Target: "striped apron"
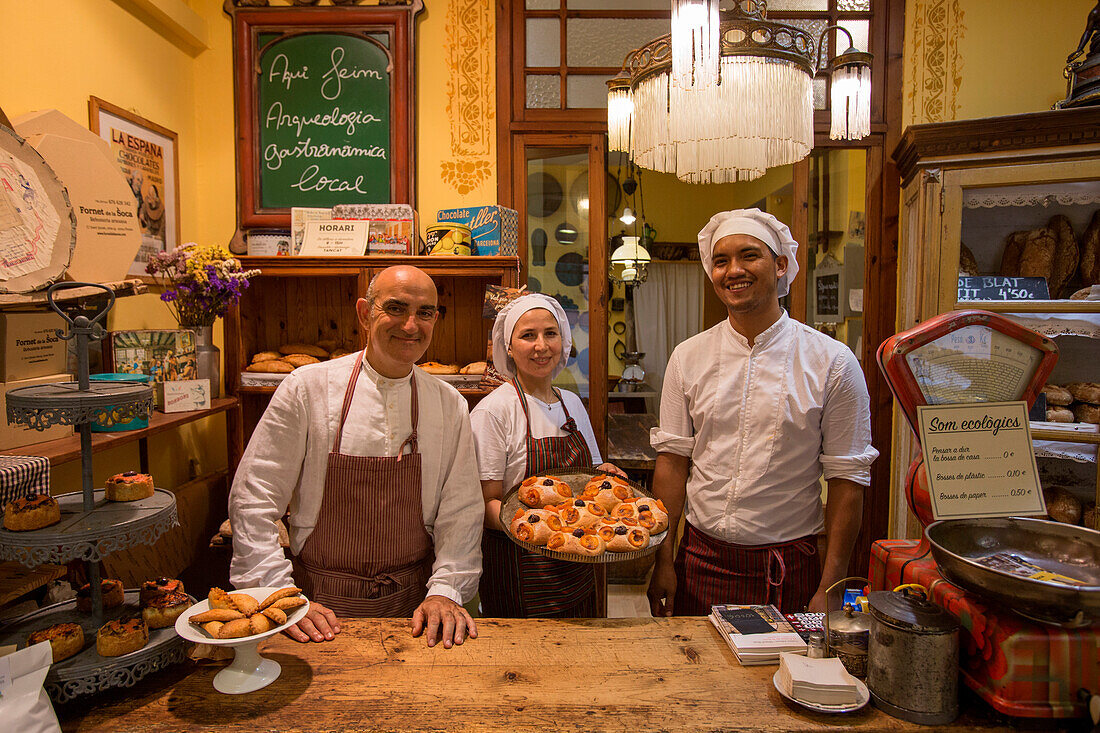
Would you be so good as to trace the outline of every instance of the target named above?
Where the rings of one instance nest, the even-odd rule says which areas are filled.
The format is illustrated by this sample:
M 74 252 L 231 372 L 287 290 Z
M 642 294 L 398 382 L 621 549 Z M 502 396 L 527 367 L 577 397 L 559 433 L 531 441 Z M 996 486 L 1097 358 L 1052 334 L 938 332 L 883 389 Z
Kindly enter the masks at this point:
M 483 575 L 479 586 L 483 616 L 503 618 L 589 618 L 597 615 L 595 569 L 591 564 L 565 562 L 524 550 L 508 539 L 503 532 L 486 528 L 483 537 Z M 532 439 L 529 408 L 519 383 L 513 380 L 527 423 L 526 446 L 526 475 L 533 476 L 554 468 L 579 468 L 592 466 L 592 457 L 583 436 L 570 416 L 558 392 L 567 421 L 563 426 L 567 436 Z
M 685 521 L 685 530 L 675 562 L 677 586 L 673 609 L 676 616 L 707 616 L 714 604 L 774 604 L 785 613 L 803 612 L 820 583 L 821 569 L 817 554 L 817 537 L 813 535 L 782 543 L 750 546 L 728 543 L 709 536 Z
M 341 436 L 365 353 L 360 352 L 347 387 L 334 443 L 328 458 L 322 501 L 316 525 L 295 560 L 295 578 L 308 597 L 332 609 L 340 617 L 410 617 L 425 597 L 434 559 L 433 544 L 423 525 L 421 457 L 417 442 L 418 400 L 415 374 L 411 379 L 411 432 L 394 457 L 351 456 L 340 452 Z

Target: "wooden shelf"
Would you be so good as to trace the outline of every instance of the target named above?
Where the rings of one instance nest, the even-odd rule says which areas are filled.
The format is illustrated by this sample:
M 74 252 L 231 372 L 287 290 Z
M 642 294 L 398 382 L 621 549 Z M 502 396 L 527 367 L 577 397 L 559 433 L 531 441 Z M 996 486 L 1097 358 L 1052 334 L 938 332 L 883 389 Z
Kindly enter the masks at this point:
M 1100 433 L 1096 432 L 1085 432 L 1069 430 L 1047 429 L 1039 429 L 1035 428 L 1031 430 L 1031 435 L 1032 439 L 1070 443 L 1100 445 Z
M 213 400 L 211 409 L 168 414 L 154 411 L 150 417 L 148 427 L 130 431 L 92 434 L 92 447 L 93 453 L 131 443 L 231 409 L 237 407 L 238 401 L 236 397 L 226 397 Z M 53 466 L 80 459 L 80 438 L 78 434 L 66 438 L 21 446 L 16 448 L 0 451 L 4 455 L 34 455 L 47 457 Z
M 67 571 L 65 566 L 49 564 L 41 565 L 34 568 L 28 568 L 19 563 L 11 561 L 0 562 L 0 608 L 25 594 L 51 581 L 64 577 Z
M 0 310 L 40 309 L 49 307 L 46 297 L 46 289 L 31 293 L 21 294 L 0 294 Z M 105 298 L 105 293 L 99 288 L 89 287 L 56 291 L 54 300 L 60 303 L 69 303 L 86 299 Z M 147 286 L 143 281 L 136 279 L 101 284 L 113 290 L 116 298 L 141 294 L 147 292 Z
M 274 276 L 299 277 L 312 275 L 327 276 L 357 276 L 361 270 L 366 268 L 379 270 L 396 265 L 413 265 L 431 274 L 492 277 L 498 275 L 502 269 L 512 269 L 518 272 L 519 258 L 512 256 L 421 256 L 373 255 L 360 257 L 310 257 L 294 256 L 272 257 L 242 256 L 238 257 L 244 269 L 261 269 L 263 276 Z
M 276 386 L 260 385 L 249 385 L 247 386 L 239 386 L 237 390 L 239 394 L 256 395 L 273 395 L 277 388 Z M 492 390 L 473 389 L 463 388 L 458 390 L 463 396 L 475 396 L 482 397 L 489 394 Z

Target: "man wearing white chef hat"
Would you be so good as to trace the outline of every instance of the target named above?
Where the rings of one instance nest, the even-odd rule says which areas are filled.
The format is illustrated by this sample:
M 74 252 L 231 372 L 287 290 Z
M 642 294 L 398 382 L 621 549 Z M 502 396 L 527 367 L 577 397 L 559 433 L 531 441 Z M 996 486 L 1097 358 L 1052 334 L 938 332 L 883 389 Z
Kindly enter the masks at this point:
M 706 615 L 715 603 L 773 603 L 786 612 L 826 610 L 825 589 L 844 576 L 862 517 L 863 487 L 870 484 L 869 466 L 879 453 L 870 445 L 869 398 L 860 364 L 847 346 L 789 317 L 779 304 L 798 271 L 795 242 L 787 226 L 756 208 L 717 213 L 698 234 L 701 262 L 729 318 L 678 345 L 669 360 L 663 383 L 659 426 L 652 430 L 651 443 L 657 452 L 653 493 L 665 502 L 673 528 L 682 513 L 686 521 L 678 553 L 672 538 L 660 547 L 648 593 L 653 616 Z M 828 487 L 827 506 L 822 505 L 819 481 L 823 474 Z M 824 558 L 818 558 L 818 536 L 824 532 Z

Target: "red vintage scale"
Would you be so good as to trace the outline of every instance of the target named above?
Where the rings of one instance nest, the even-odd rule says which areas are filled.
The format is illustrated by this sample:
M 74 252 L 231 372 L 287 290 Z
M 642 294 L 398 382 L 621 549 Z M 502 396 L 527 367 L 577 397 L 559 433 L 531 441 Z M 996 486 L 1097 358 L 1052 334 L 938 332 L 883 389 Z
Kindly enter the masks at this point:
M 890 590 L 902 584 L 917 583 L 927 588 L 931 598 L 960 621 L 960 668 L 964 683 L 1001 713 L 1042 719 L 1085 716 L 1089 699 L 1078 691 L 1100 692 L 1100 627 L 1068 628 L 1032 621 L 985 597 L 972 593 L 945 579 L 926 534 L 921 540 L 881 540 L 873 544 L 869 577 L 872 590 Z M 919 438 L 917 407 L 924 405 L 1012 401 L 1025 401 L 1030 409 L 1058 360 L 1057 347 L 1051 340 L 994 313 L 972 310 L 942 314 L 885 341 L 877 351 L 878 363 L 909 424 Z M 923 457 L 917 457 L 907 471 L 905 493 L 909 507 L 925 528 L 934 520 Z

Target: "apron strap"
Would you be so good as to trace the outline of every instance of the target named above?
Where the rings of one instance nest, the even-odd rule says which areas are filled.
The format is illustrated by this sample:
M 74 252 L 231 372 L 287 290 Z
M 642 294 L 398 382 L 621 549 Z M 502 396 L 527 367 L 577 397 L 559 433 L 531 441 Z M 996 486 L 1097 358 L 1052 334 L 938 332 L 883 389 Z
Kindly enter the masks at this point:
M 566 419 L 562 427 L 565 430 L 570 433 L 578 432 L 578 430 L 576 421 L 569 415 L 565 400 L 559 390 L 552 388 L 552 389 L 557 396 L 562 407 L 564 415 Z
M 366 347 L 364 350 L 358 354 L 346 389 L 341 411 L 341 414 L 332 450 L 333 453 L 339 453 L 343 427 L 350 408 L 357 380 L 362 367 L 362 363 L 366 352 Z
M 418 394 L 415 373 L 410 375 L 411 400 L 411 432 L 399 448 L 397 459 L 400 461 L 404 455 L 404 449 L 407 444 L 410 448 L 410 454 L 418 453 L 418 435 L 417 431 L 418 421 Z

